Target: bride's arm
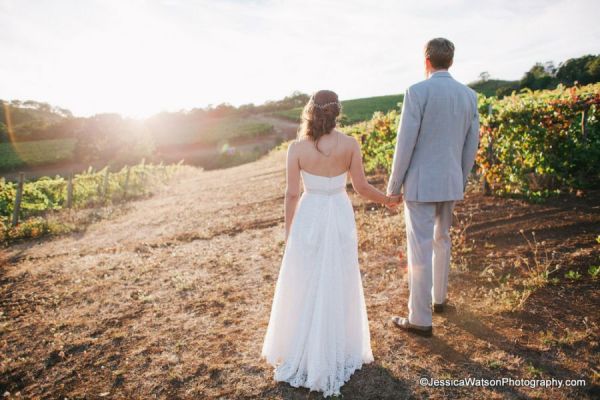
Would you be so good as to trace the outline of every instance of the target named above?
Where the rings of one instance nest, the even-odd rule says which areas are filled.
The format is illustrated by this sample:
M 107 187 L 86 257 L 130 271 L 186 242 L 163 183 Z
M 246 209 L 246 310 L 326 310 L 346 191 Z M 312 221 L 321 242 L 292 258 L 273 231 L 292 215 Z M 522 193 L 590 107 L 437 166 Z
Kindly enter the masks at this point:
M 354 137 L 350 170 L 351 179 L 354 190 L 362 196 L 372 201 L 388 205 L 393 203 L 397 203 L 399 199 L 399 196 L 388 196 L 370 184 L 365 177 L 360 145 Z
M 288 148 L 286 166 L 286 186 L 284 206 L 285 232 L 285 240 L 287 241 L 291 225 L 300 194 L 300 170 L 296 145 L 293 141 Z

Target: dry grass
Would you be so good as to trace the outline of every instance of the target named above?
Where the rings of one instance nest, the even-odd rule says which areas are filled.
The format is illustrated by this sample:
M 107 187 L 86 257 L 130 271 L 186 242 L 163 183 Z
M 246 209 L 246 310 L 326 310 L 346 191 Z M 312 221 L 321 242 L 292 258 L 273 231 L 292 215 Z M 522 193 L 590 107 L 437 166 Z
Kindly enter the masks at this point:
M 154 197 L 130 203 L 126 212 L 92 223 L 85 230 L 58 238 L 17 244 L 3 251 L 0 272 L 0 393 L 27 398 L 282 398 L 291 399 L 320 398 L 319 394 L 273 382 L 271 368 L 259 358 L 283 249 L 283 220 L 284 152 L 279 151 L 257 162 L 226 170 L 200 172 L 188 169 Z M 398 398 L 592 398 L 598 396 L 598 310 L 599 300 L 598 281 L 587 277 L 587 268 L 597 263 L 599 225 L 598 195 L 534 206 L 518 200 L 488 198 L 473 192 L 456 207 L 453 262 L 450 280 L 450 309 L 446 315 L 434 315 L 434 338 L 409 337 L 389 324 L 389 316 L 406 312 L 406 260 L 399 258 L 405 250 L 403 215 L 363 201 L 351 193 L 359 229 L 359 252 L 375 361 L 359 370 L 341 390 L 345 398 L 367 399 Z M 503 387 L 479 388 L 421 388 L 418 381 L 421 376 L 436 378 L 490 377 L 586 379 L 588 387 L 560 389 Z M 539 240 L 538 261 L 545 248 L 557 251 L 551 264 L 559 264 L 561 271 L 578 270 L 585 276 L 581 280 L 530 285 L 531 273 L 522 267 L 525 260 L 537 269 L 531 248 L 518 232 L 535 230 Z M 517 307 L 498 307 L 495 289 L 504 284 L 505 293 L 519 293 L 527 287 L 535 287 Z M 372 178 L 382 188 L 383 177 Z

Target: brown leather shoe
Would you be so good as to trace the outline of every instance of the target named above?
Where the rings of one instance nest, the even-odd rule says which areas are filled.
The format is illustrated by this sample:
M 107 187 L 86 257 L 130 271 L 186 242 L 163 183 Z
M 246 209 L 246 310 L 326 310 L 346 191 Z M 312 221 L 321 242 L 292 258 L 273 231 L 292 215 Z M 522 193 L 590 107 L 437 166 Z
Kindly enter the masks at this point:
M 394 324 L 402 329 L 415 334 L 426 337 L 432 337 L 432 326 L 424 326 L 414 325 L 408 322 L 408 318 L 401 317 L 397 316 L 393 316 L 391 319 Z

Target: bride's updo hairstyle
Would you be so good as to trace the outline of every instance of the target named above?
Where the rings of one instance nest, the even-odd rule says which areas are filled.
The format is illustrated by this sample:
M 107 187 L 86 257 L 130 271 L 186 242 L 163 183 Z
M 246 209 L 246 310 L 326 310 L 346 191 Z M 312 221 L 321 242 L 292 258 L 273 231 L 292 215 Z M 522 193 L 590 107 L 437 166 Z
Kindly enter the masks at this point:
M 319 151 L 317 144 L 320 138 L 325 135 L 330 133 L 336 125 L 336 118 L 341 114 L 341 105 L 335 92 L 328 90 L 320 90 L 313 94 L 305 106 L 302 113 L 302 121 L 299 127 L 298 134 L 299 138 L 305 136 L 309 137 L 314 142 L 315 146 Z

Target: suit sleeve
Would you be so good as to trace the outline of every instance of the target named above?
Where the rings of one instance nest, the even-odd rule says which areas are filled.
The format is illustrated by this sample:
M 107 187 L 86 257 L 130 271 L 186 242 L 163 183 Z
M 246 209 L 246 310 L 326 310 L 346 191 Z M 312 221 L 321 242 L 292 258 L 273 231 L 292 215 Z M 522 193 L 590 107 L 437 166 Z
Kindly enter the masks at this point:
M 422 114 L 421 106 L 415 92 L 409 88 L 405 93 L 396 140 L 395 150 L 392 163 L 392 168 L 387 190 L 387 194 L 397 195 L 399 193 L 409 166 L 420 129 Z
M 479 115 L 477 110 L 476 99 L 475 102 L 475 109 L 465 140 L 463 147 L 462 156 L 463 189 L 463 192 L 466 188 L 467 180 L 473 166 L 475 157 L 479 146 Z

